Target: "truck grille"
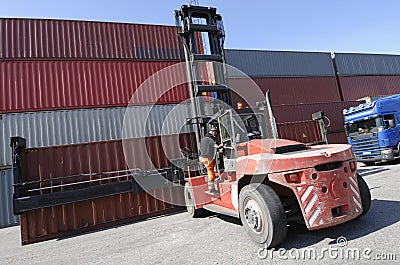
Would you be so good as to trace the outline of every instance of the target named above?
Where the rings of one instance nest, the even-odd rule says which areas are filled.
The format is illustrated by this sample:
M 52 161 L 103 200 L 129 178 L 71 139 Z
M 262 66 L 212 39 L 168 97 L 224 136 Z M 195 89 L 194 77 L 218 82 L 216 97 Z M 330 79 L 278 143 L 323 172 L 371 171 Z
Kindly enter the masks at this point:
M 369 136 L 365 137 L 359 137 L 351 139 L 351 143 L 353 151 L 356 157 L 361 157 L 365 158 L 370 157 L 374 157 L 380 155 L 380 151 L 378 139 L 376 136 Z

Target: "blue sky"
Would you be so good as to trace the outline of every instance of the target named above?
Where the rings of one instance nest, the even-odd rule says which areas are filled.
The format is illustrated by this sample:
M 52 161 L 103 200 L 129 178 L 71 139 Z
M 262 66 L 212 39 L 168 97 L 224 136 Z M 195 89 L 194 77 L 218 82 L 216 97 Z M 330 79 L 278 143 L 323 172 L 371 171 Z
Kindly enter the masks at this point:
M 289 0 L 272 1 L 268 0 L 242 1 L 223 1 L 199 0 L 200 5 L 213 6 L 222 14 L 227 35 L 225 48 L 280 50 L 305 51 L 322 51 L 400 54 L 400 1 L 396 0 L 372 1 L 374 0 L 305 0 L 301 1 Z M 189 1 L 167 0 L 130 1 L 76 0 L 63 1 L 49 0 L 17 0 L 11 1 L 0 0 L 0 17 L 20 17 L 70 19 L 157 24 L 174 25 L 173 11 Z

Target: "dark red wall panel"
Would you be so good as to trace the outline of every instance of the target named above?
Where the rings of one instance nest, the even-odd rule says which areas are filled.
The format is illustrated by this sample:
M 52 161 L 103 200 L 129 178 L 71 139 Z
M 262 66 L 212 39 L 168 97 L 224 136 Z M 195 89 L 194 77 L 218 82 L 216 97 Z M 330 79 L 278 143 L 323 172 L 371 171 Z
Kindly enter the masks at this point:
M 290 104 L 309 103 L 316 103 L 325 102 L 340 101 L 339 91 L 335 77 L 287 77 L 283 78 L 252 78 L 265 95 L 266 90 L 270 90 L 270 94 L 272 105 Z M 246 80 L 230 78 L 229 81 L 230 86 L 233 87 L 247 86 L 248 84 Z M 233 96 L 233 104 L 235 105 L 240 100 L 237 96 Z
M 127 106 L 132 96 L 139 86 L 148 78 L 160 70 L 176 64 L 172 62 L 117 62 L 95 61 L 38 61 L 34 62 L 0 62 L 0 91 L 3 91 L 0 100 L 0 113 L 63 109 L 121 106 Z M 157 104 L 178 103 L 188 98 L 189 94 L 187 86 L 167 87 L 177 80 L 181 80 L 184 74 L 182 71 L 177 70 L 161 76 L 152 82 L 146 90 L 142 90 L 135 104 L 147 104 L 152 103 L 159 89 L 172 89 L 160 97 Z
M 12 60 L 19 59 L 111 59 L 164 60 L 175 60 L 180 61 L 183 57 L 183 51 L 182 46 L 179 42 L 176 27 L 170 26 L 136 24 L 101 22 L 41 19 L 26 19 L 0 18 L 0 58 Z
M 127 193 L 74 203 L 28 211 L 21 215 L 21 236 L 23 244 L 27 244 L 93 230 L 118 224 L 160 215 L 183 209 L 168 202 L 175 202 L 183 206 L 183 194 L 181 190 L 172 188 L 152 189 L 149 193 L 142 192 L 138 194 Z M 92 143 L 27 149 L 22 154 L 22 181 L 30 181 L 45 180 L 85 173 L 107 172 L 127 169 L 126 163 L 121 140 Z M 131 164 L 142 169 L 161 168 L 171 165 L 164 153 L 168 153 L 170 158 L 177 158 L 181 156 L 179 147 L 195 148 L 193 134 L 184 134 L 179 136 L 171 135 L 160 137 L 149 137 L 145 139 L 130 139 L 130 144 L 133 155 L 128 157 Z M 69 187 L 53 187 L 47 181 L 40 186 L 53 188 L 41 191 L 41 193 L 55 192 Z M 79 181 L 98 179 L 104 178 L 104 176 L 79 176 Z M 143 159 L 146 149 L 153 164 Z M 63 180 L 62 184 L 57 179 L 52 185 L 67 184 L 69 180 Z M 160 147 L 163 140 L 165 152 Z M 104 180 L 103 182 L 118 181 L 116 180 Z M 158 199 L 152 197 L 157 194 Z
M 339 78 L 344 100 L 355 100 L 369 96 L 391 95 L 400 93 L 400 76 L 350 76 L 348 77 L 341 77 Z
M 307 120 L 303 121 L 283 123 L 277 123 L 278 134 L 279 138 L 292 140 L 304 143 L 318 143 L 322 141 L 322 136 L 317 122 L 312 120 Z
M 326 125 L 329 125 L 328 130 L 343 130 L 344 124 L 343 109 L 358 105 L 361 103 L 358 101 L 349 101 L 345 102 L 340 102 L 318 103 L 307 104 L 285 105 L 281 105 L 273 106 L 273 112 L 277 122 L 279 123 L 284 122 L 291 122 L 308 120 L 312 119 L 312 114 L 316 112 L 323 111 L 328 119 L 324 120 Z
M 331 144 L 348 144 L 346 134 L 343 130 L 342 132 L 336 132 L 328 133 L 328 143 Z

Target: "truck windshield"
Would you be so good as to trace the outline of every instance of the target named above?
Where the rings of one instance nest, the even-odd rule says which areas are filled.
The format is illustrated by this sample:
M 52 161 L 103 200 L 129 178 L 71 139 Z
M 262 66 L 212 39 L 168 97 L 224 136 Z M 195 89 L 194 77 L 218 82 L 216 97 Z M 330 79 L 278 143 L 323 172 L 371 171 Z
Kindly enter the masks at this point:
M 351 123 L 346 124 L 346 132 L 348 136 L 356 136 L 368 133 L 372 133 L 377 132 L 381 129 L 383 128 L 382 121 L 383 120 L 379 117 L 375 118 L 373 118 L 365 120 L 362 120 Z

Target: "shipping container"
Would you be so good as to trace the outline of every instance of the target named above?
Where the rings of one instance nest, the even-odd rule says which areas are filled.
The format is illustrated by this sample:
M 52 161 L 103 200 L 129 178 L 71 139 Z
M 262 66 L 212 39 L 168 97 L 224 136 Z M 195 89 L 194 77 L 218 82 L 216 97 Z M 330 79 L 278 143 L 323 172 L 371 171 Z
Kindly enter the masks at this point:
M 338 85 L 335 77 L 288 77 L 284 78 L 253 78 L 253 80 L 259 88 L 264 94 L 270 89 L 270 97 L 272 105 L 290 104 L 311 103 L 329 102 L 340 101 L 340 97 Z M 247 79 L 241 79 L 229 78 L 229 86 L 233 88 L 233 89 L 241 87 L 247 88 L 249 84 Z M 232 93 L 232 100 L 234 107 L 239 102 L 243 99 Z M 251 89 L 256 89 L 256 87 L 251 86 Z M 255 104 L 250 102 L 248 105 Z
M 37 61 L 35 62 L 0 62 L 0 90 L 4 92 L 0 98 L 0 113 L 64 109 L 127 106 L 133 94 L 137 97 L 135 104 L 142 105 L 155 103 L 159 104 L 178 103 L 188 98 L 189 92 L 186 85 L 175 85 L 185 79 L 185 74 L 181 66 L 171 62 L 121 62 L 77 61 Z M 153 77 L 146 88 L 138 91 L 138 87 L 148 78 L 157 72 L 174 64 L 174 71 L 165 71 Z
M 13 172 L 11 168 L 2 168 L 0 171 L 0 224 L 0 228 L 8 227 L 19 224 L 19 216 L 13 215 L 13 200 L 12 202 L 13 194 L 13 186 L 12 188 L 13 180 Z
M 400 75 L 400 55 L 374 54 L 343 53 L 334 53 L 333 55 L 336 66 L 337 75 L 342 76 L 379 75 Z
M 135 139 L 131 139 L 127 144 L 131 149 L 124 147 L 121 140 L 74 145 L 25 149 L 21 156 L 21 177 L 24 182 L 29 181 L 48 180 L 41 183 L 40 188 L 49 187 L 50 189 L 40 191 L 41 195 L 64 190 L 69 187 L 56 187 L 61 184 L 69 184 L 69 180 L 56 180 L 56 178 L 87 173 L 112 172 L 128 169 L 127 163 L 141 169 L 164 168 L 171 165 L 169 159 L 181 157 L 180 147 L 196 148 L 193 134 L 176 135 L 160 136 Z M 184 202 L 182 189 L 174 187 L 151 189 L 149 193 L 141 192 L 126 193 L 95 199 L 32 210 L 21 215 L 21 234 L 22 244 L 27 244 L 64 236 L 68 236 L 83 232 L 156 216 L 180 210 Z M 102 179 L 107 175 L 95 175 L 85 176 L 79 175 L 80 181 Z M 127 180 L 127 176 L 117 179 L 103 181 L 107 183 Z M 146 151 L 149 156 L 149 160 L 144 159 Z M 126 153 L 130 153 L 126 159 L 124 152 L 124 148 Z M 162 141 L 164 145 L 164 151 L 162 147 Z
M 10 144 L 10 137 L 15 136 L 20 136 L 26 138 L 28 147 L 38 147 L 51 146 L 122 139 L 122 134 L 124 118 L 127 108 L 121 107 L 114 108 L 101 108 L 68 110 L 46 111 L 1 114 L 0 123 L 0 166 L 12 165 L 12 160 Z M 152 136 L 165 135 L 191 132 L 192 127 L 183 125 L 190 116 L 188 103 L 178 105 L 169 105 L 135 106 L 129 107 L 129 116 L 126 117 L 126 137 L 137 138 Z
M 363 98 L 370 96 L 386 96 L 400 93 L 400 75 L 398 76 L 354 76 L 340 77 L 339 80 L 344 100 L 346 101 L 355 100 Z
M 340 132 L 328 132 L 327 136 L 328 138 L 328 143 L 331 144 L 348 144 L 347 139 L 347 137 L 345 132 L 344 130 Z
M 345 102 L 340 102 L 318 103 L 307 104 L 285 105 L 273 105 L 273 113 L 275 118 L 278 123 L 287 122 L 292 122 L 308 120 L 312 118 L 312 114 L 321 111 L 323 111 L 326 117 L 324 121 L 327 126 L 328 131 L 332 131 L 343 130 L 344 124 L 343 109 L 346 109 L 350 107 L 359 105 L 362 102 L 356 101 L 349 101 Z
M 250 77 L 281 77 L 328 76 L 333 77 L 335 75 L 330 53 L 314 52 L 277 51 L 253 50 L 241 50 L 225 49 L 225 59 L 227 64 L 239 69 Z M 235 71 L 229 71 L 228 67 L 228 77 L 243 77 Z
M 11 60 L 19 59 L 23 60 L 36 59 L 89 59 L 136 60 L 169 60 L 181 61 L 184 57 L 182 46 L 179 42 L 176 27 L 170 26 L 118 23 L 83 21 L 39 19 L 0 18 L 0 58 Z
M 302 121 L 282 123 L 277 123 L 278 137 L 282 139 L 287 139 L 299 142 L 310 144 L 317 144 L 323 142 L 323 139 L 318 122 L 311 120 L 306 120 Z

